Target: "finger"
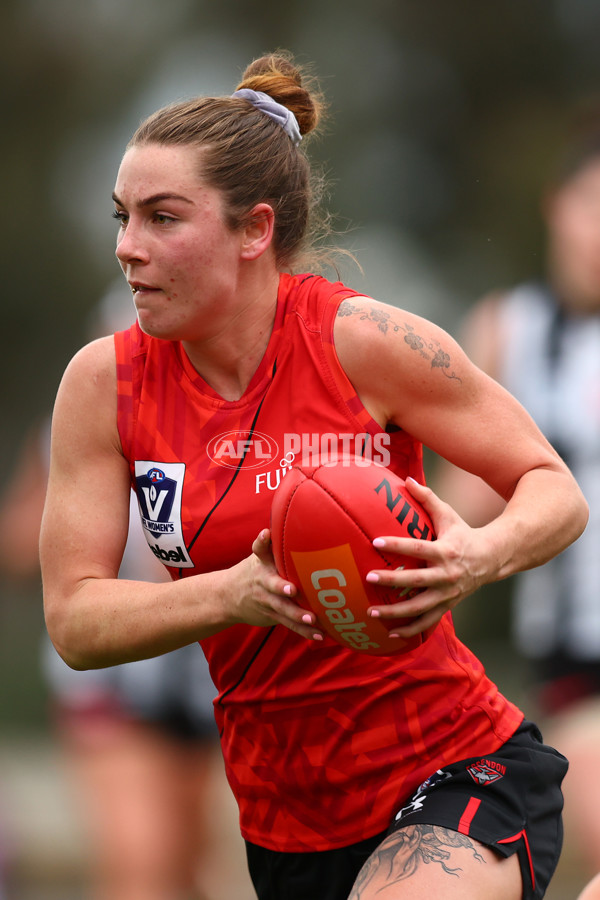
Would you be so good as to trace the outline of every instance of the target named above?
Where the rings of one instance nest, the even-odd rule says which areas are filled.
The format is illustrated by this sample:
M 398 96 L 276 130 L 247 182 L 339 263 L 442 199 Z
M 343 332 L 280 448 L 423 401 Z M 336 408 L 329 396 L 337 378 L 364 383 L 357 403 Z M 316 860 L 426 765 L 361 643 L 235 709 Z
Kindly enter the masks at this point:
M 400 567 L 395 570 L 374 570 L 368 573 L 365 580 L 368 584 L 383 588 L 385 595 L 380 606 L 376 603 L 377 589 L 374 596 L 375 602 L 369 610 L 369 614 L 375 617 L 392 618 L 398 617 L 405 618 L 421 615 L 427 610 L 444 601 L 445 594 L 441 593 L 437 570 L 425 568 L 407 569 Z
M 415 500 L 420 504 L 431 519 L 438 533 L 442 523 L 451 512 L 456 515 L 449 505 L 442 500 L 432 489 L 425 485 L 418 482 L 413 478 L 410 477 L 406 479 L 405 485 L 408 491 Z
M 316 620 L 316 616 L 312 613 L 294 603 L 287 602 L 281 598 L 274 598 L 272 605 L 272 610 L 279 622 L 305 638 L 317 641 L 322 641 L 324 637 L 323 633 L 318 626 Z
M 291 598 L 297 595 L 297 587 L 291 582 L 282 578 L 278 574 L 264 586 L 275 595 L 279 595 Z
M 263 529 L 258 535 L 252 546 L 252 551 L 264 565 L 271 569 L 276 571 L 275 566 L 275 562 L 271 547 L 271 535 L 269 529 Z M 268 589 L 277 594 L 284 594 L 285 596 L 292 597 L 296 594 L 296 586 L 291 582 L 282 578 L 277 574 L 276 578 L 268 584 Z
M 366 612 L 370 617 L 379 619 L 381 622 L 386 621 L 388 625 L 392 624 L 399 629 L 406 627 L 412 626 L 413 622 L 420 622 L 423 617 L 432 614 L 436 614 L 439 607 L 435 605 L 431 608 L 425 608 L 419 607 L 408 610 L 397 604 L 392 604 L 381 607 L 372 607 Z M 417 631 L 422 630 L 417 627 Z
M 375 537 L 372 543 L 376 549 L 427 561 L 437 561 L 440 557 L 440 551 L 436 541 L 421 540 L 407 537 L 402 537 L 390 535 L 384 535 Z
M 409 493 L 420 503 L 424 506 L 433 500 L 433 498 L 438 499 L 432 490 L 424 484 L 419 482 L 410 475 L 405 481 L 405 485 Z
M 402 558 L 396 568 L 374 569 L 369 571 L 364 578 L 367 583 L 379 586 L 384 588 L 397 590 L 400 596 L 401 591 L 406 593 L 415 588 L 421 590 L 432 587 L 440 582 L 441 572 L 440 568 L 433 565 L 413 566 L 409 564 L 404 564 Z M 402 554 L 406 563 L 408 554 Z
M 415 596 L 408 599 L 400 599 L 398 603 L 385 603 L 380 606 L 374 605 L 368 608 L 367 614 L 373 618 L 390 619 L 411 619 L 422 615 L 435 608 L 440 603 L 440 598 L 438 592 L 432 592 L 421 591 Z
M 266 528 L 261 530 L 252 545 L 252 552 L 262 560 L 260 561 L 272 561 L 272 553 L 270 549 L 271 543 L 271 538 L 269 529 Z
M 443 608 L 436 607 L 420 616 L 415 617 L 409 624 L 394 626 L 390 634 L 390 638 L 401 638 L 406 639 L 411 638 L 437 625 L 447 610 Z

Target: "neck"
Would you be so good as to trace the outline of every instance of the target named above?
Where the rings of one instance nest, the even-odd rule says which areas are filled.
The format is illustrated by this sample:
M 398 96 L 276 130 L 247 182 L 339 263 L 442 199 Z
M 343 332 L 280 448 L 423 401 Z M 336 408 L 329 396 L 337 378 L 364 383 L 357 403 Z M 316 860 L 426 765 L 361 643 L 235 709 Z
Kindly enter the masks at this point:
M 225 400 L 238 400 L 245 392 L 263 357 L 271 337 L 277 306 L 279 276 L 276 272 L 274 277 L 247 301 L 237 305 L 234 313 L 228 317 L 223 327 L 208 339 L 200 343 L 182 341 L 186 353 L 193 366 L 207 383 Z

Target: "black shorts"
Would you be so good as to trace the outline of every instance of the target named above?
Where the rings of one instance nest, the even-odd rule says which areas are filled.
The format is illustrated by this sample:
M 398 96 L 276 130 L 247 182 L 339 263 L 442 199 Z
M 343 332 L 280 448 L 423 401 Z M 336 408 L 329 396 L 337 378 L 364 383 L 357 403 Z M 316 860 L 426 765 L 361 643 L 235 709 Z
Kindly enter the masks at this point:
M 539 731 L 533 723 L 525 721 L 509 741 L 493 754 L 466 759 L 445 767 L 432 775 L 402 807 L 388 830 L 351 846 L 328 851 L 301 853 L 281 853 L 246 843 L 250 873 L 259 900 L 305 900 L 308 896 L 322 900 L 346 900 L 363 863 L 386 836 L 401 828 L 415 824 L 439 825 L 466 835 L 492 848 L 505 857 L 518 853 L 524 885 L 523 900 L 538 900 L 543 897 L 559 858 L 562 845 L 562 795 L 560 786 L 568 766 L 567 761 L 554 749 L 543 744 Z
M 494 849 L 504 857 L 518 853 L 524 886 L 523 899 L 530 900 L 542 898 L 558 862 L 562 846 L 562 814 L 563 800 L 561 784 L 568 767 L 567 761 L 560 753 L 543 743 L 539 730 L 533 723 L 525 721 L 509 741 L 489 756 L 470 758 L 445 767 L 430 777 L 399 812 L 388 833 L 416 823 L 442 826 L 466 835 Z

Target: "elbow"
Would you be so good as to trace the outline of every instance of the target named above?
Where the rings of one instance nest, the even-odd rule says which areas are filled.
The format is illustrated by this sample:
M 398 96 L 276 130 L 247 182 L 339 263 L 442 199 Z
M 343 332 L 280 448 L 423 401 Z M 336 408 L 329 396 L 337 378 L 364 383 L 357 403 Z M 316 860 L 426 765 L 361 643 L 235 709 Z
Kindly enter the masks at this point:
M 68 623 L 64 622 L 64 617 L 53 610 L 52 605 L 45 602 L 45 622 L 48 635 L 56 651 L 62 660 L 73 670 L 82 671 L 95 667 L 90 659 L 83 653 L 79 641 L 69 635 Z
M 53 641 L 52 642 L 58 654 L 61 658 L 72 670 L 79 671 L 85 671 L 93 667 L 80 658 L 73 654 L 68 653 L 65 649 L 62 648 Z
M 563 491 L 557 494 L 556 516 L 557 526 L 557 532 L 562 540 L 561 550 L 565 549 L 582 535 L 588 523 L 589 517 L 589 505 L 578 483 L 570 470 L 564 465 L 564 471 L 568 480 L 563 483 Z
M 583 494 L 580 491 L 580 502 L 578 508 L 576 519 L 576 532 L 575 539 L 581 536 L 587 526 L 589 519 L 589 506 Z
M 48 635 L 58 655 L 66 664 L 70 668 L 77 671 L 84 671 L 95 667 L 89 661 L 71 647 L 67 641 L 60 641 L 47 624 Z
M 577 482 L 573 478 L 574 489 L 571 494 L 571 500 L 570 507 L 566 507 L 564 531 L 564 549 L 579 538 L 584 532 L 589 520 L 589 506 L 587 501 Z
M 77 671 L 84 671 L 93 667 L 89 662 L 80 655 L 74 652 L 67 645 L 62 643 L 54 637 L 50 629 L 47 629 L 51 641 L 58 655 L 66 664 L 70 668 Z

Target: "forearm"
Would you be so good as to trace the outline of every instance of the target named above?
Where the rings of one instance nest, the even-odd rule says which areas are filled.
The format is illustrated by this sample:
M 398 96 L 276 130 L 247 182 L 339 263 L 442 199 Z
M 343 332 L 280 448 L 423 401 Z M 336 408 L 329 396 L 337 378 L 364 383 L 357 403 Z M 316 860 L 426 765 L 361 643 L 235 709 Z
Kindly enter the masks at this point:
M 87 578 L 70 596 L 57 596 L 49 592 L 45 597 L 45 610 L 48 632 L 59 653 L 70 666 L 77 669 L 99 668 L 160 655 L 211 635 L 233 623 L 225 616 L 228 569 L 167 583 L 151 583 L 112 579 Z
M 518 572 L 543 564 L 563 550 L 579 537 L 586 525 L 588 514 L 587 504 L 571 474 L 565 469 L 556 470 L 540 467 L 529 471 L 520 479 L 513 495 L 500 515 L 479 531 L 493 549 L 490 559 L 497 570 L 490 580 L 500 580 Z

